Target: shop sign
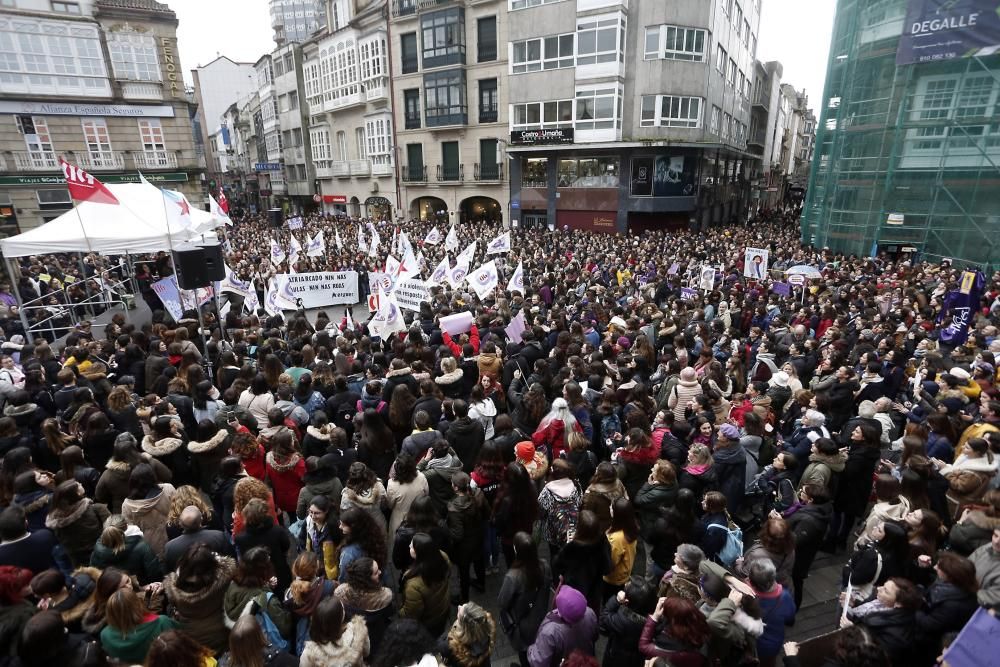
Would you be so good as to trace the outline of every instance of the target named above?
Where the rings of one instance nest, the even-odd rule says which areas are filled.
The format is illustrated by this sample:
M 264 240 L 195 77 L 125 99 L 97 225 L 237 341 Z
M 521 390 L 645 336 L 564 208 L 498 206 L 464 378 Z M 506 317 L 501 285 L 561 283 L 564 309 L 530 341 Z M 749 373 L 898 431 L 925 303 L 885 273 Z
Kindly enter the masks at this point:
M 511 132 L 511 144 L 520 145 L 568 144 L 574 143 L 574 128 L 554 128 L 552 129 L 524 130 L 515 130 Z

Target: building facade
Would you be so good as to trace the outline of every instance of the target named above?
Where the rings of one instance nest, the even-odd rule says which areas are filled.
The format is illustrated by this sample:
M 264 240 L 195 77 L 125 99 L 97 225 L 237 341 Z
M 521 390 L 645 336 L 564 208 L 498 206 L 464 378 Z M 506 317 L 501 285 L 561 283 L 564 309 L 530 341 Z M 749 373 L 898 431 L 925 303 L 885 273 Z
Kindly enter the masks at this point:
M 327 0 L 269 0 L 269 10 L 271 26 L 274 31 L 274 42 L 280 46 L 292 42 L 304 42 L 314 33 L 326 24 L 327 8 Z
M 735 219 L 746 210 L 750 195 L 749 177 L 760 156 L 747 152 L 760 0 L 680 0 L 676 2 L 629 2 L 625 0 L 508 0 L 508 33 L 511 219 L 519 224 L 580 228 L 611 232 L 659 227 L 701 226 Z
M 509 59 L 507 22 L 508 0 L 487 0 L 443 3 L 430 0 L 390 0 L 392 94 L 395 113 L 395 152 L 401 179 L 399 211 L 405 217 L 444 222 L 505 221 L 509 219 L 509 183 L 504 161 L 508 140 Z
M 781 91 L 782 64 L 775 61 L 764 63 L 757 60 L 751 107 L 751 120 L 748 138 L 748 149 L 759 156 L 760 164 L 756 177 L 751 180 L 752 209 L 756 210 L 777 208 L 783 198 L 782 179 L 780 164 L 780 149 L 783 136 L 784 116 Z
M 229 128 L 222 124 L 222 116 L 230 105 L 236 100 L 245 98 L 256 90 L 256 73 L 252 63 L 236 62 L 222 55 L 206 65 L 191 69 L 202 145 L 206 148 L 207 167 L 209 179 L 219 181 L 222 173 L 227 170 L 227 150 L 229 143 Z
M 947 256 L 957 262 L 995 268 L 1000 267 L 1000 188 L 1000 125 L 994 120 L 1000 109 L 1000 55 L 987 55 L 897 66 L 896 59 L 909 3 L 905 0 L 862 1 L 839 0 L 814 155 L 802 221 L 803 240 L 838 251 L 866 256 L 875 251 L 896 257 L 909 256 L 936 261 Z
M 296 42 L 279 46 L 271 55 L 279 127 L 281 134 L 281 162 L 285 185 L 284 197 L 275 201 L 287 212 L 300 212 L 313 208 L 313 182 L 315 173 L 310 158 L 308 123 L 309 119 L 308 108 L 305 103 L 302 48 Z
M 389 219 L 400 205 L 393 156 L 393 125 L 388 64 L 388 27 L 386 22 L 385 3 L 379 0 L 347 0 L 330 4 L 340 8 L 330 15 L 337 20 L 323 33 L 302 45 L 304 90 L 308 124 L 308 137 L 314 174 L 314 192 L 319 195 L 321 211 Z
M 58 162 L 59 155 L 108 183 L 137 182 L 140 170 L 148 180 L 183 192 L 193 202 L 203 201 L 204 159 L 196 151 L 189 100 L 184 84 L 176 39 L 177 16 L 165 5 L 154 0 L 108 0 L 50 3 L 43 0 L 6 0 L 0 7 L 0 234 L 11 235 L 40 225 L 73 207 Z

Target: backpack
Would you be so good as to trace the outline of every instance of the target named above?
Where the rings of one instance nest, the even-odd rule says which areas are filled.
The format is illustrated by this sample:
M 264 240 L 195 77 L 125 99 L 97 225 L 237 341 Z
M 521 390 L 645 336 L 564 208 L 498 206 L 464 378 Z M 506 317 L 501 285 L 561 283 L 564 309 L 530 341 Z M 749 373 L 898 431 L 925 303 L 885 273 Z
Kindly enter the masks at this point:
M 718 555 L 719 561 L 725 566 L 730 568 L 734 566 L 737 559 L 743 555 L 743 538 L 741 529 L 736 526 L 731 528 L 718 524 L 709 524 L 708 529 L 717 528 L 726 531 L 727 536 L 725 545 Z
M 601 422 L 600 422 L 602 442 L 607 442 L 616 433 L 621 433 L 621 421 L 616 413 L 612 413 L 601 418 Z
M 259 605 L 260 609 L 255 615 L 262 631 L 267 640 L 269 646 L 281 651 L 286 651 L 288 647 L 288 643 L 282 636 L 279 630 L 266 611 L 267 604 L 273 596 L 273 592 L 266 592 L 265 605 Z
M 576 525 L 579 515 L 579 508 L 577 504 L 580 499 L 578 493 L 574 493 L 569 499 L 554 497 L 552 509 L 549 513 L 545 528 L 545 537 L 550 543 L 559 544 L 566 544 L 570 531 L 575 531 Z

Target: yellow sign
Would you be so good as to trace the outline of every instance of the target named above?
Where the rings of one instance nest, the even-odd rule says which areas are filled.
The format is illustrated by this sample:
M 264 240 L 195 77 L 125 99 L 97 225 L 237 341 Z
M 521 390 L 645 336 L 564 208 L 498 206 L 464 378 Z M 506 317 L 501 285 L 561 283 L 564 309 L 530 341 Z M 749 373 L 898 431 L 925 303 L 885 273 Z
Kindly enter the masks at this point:
M 960 290 L 961 294 L 970 294 L 975 284 L 976 274 L 975 272 L 965 271 L 962 275 Z

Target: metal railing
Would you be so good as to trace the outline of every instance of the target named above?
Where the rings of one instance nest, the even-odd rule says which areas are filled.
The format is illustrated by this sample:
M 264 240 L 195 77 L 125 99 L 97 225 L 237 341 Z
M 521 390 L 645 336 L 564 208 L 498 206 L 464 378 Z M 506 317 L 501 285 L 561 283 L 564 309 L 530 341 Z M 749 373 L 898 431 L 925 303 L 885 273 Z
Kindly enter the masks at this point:
M 488 163 L 484 164 L 478 163 L 474 163 L 474 181 L 503 181 L 503 165 L 494 163 Z
M 402 171 L 402 180 L 405 182 L 427 182 L 427 168 L 425 165 L 421 166 L 410 166 L 404 165 Z
M 152 169 L 177 168 L 177 157 L 175 153 L 165 150 L 145 150 L 138 152 L 133 152 L 132 157 L 137 169 Z
M 436 172 L 437 180 L 444 182 L 459 182 L 464 181 L 464 164 L 460 164 L 456 165 L 437 165 Z
M 497 122 L 498 118 L 498 110 L 497 105 L 491 105 L 487 106 L 483 106 L 479 107 L 479 123 L 488 123 Z
M 119 170 L 124 169 L 124 158 L 121 152 L 114 151 L 93 151 L 85 153 L 76 153 L 76 161 L 79 166 L 89 171 L 112 170 Z

